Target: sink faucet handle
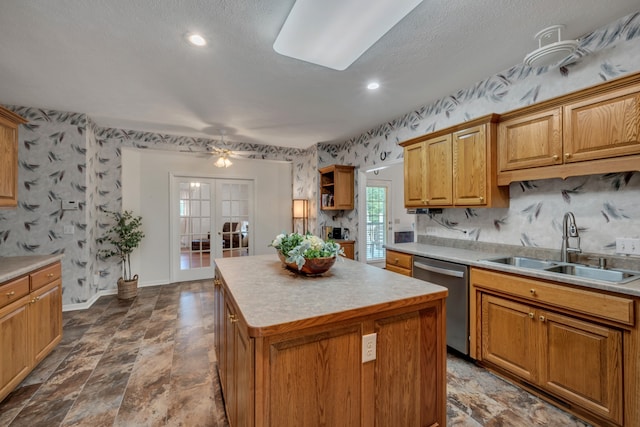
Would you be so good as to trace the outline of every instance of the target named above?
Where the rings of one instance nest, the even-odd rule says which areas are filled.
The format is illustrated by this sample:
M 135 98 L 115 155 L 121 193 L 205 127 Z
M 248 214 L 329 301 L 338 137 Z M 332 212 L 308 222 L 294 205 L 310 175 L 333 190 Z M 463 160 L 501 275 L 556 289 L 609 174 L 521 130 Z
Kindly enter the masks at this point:
M 601 269 L 606 269 L 607 265 L 607 259 L 603 257 L 602 257 L 592 256 L 594 257 L 589 257 L 586 259 L 593 260 L 598 260 L 598 267 Z

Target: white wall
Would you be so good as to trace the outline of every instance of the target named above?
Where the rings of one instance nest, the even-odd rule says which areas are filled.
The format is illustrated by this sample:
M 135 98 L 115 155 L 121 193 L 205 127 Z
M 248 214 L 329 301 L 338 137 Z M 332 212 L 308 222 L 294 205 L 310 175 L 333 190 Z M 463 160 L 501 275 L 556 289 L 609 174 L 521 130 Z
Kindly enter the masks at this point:
M 268 247 L 275 235 L 291 229 L 292 173 L 291 163 L 260 160 L 233 159 L 233 165 L 226 170 L 212 166 L 216 158 L 193 154 L 122 148 L 122 205 L 124 210 L 132 210 L 143 218 L 143 229 L 146 235 L 141 245 L 132 258 L 132 271 L 139 273 L 141 285 L 170 283 L 170 202 L 169 198 L 170 174 L 211 178 L 238 179 L 254 179 L 255 203 L 255 238 L 254 255 L 274 252 L 272 248 Z

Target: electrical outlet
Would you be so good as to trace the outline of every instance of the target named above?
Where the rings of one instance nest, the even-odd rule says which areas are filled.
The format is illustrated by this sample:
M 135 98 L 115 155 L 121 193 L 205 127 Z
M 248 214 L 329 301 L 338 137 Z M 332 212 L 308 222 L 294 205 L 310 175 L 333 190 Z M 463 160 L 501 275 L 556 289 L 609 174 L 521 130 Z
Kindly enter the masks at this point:
M 72 225 L 67 225 L 65 226 L 64 227 L 64 234 L 74 234 L 75 232 L 75 227 Z
M 362 363 L 372 361 L 376 359 L 376 344 L 377 336 L 376 332 L 371 334 L 365 335 L 362 336 Z
M 623 254 L 636 255 L 640 255 L 640 238 L 616 238 L 616 253 Z

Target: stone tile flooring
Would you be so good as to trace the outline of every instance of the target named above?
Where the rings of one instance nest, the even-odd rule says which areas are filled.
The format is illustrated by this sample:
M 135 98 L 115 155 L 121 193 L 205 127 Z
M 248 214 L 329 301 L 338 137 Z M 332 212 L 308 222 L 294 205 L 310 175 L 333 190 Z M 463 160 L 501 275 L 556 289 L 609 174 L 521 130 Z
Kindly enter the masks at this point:
M 62 343 L 0 404 L 0 426 L 22 427 L 85 426 L 228 426 L 223 409 L 213 347 L 213 286 L 211 281 L 196 281 L 140 289 L 137 299 L 124 302 L 113 296 L 101 297 L 90 309 L 64 313 L 64 331 Z M 448 361 L 448 426 L 586 426 L 586 424 L 464 360 L 450 355 Z

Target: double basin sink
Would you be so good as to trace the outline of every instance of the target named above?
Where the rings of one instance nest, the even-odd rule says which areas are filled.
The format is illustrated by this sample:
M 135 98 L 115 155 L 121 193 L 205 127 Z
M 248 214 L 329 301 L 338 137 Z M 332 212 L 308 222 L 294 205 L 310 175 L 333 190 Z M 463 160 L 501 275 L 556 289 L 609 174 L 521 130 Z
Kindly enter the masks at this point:
M 588 279 L 604 281 L 616 283 L 625 283 L 640 278 L 640 272 L 636 271 L 603 268 L 595 267 L 579 264 L 568 263 L 524 257 L 519 257 L 505 257 L 485 259 L 483 262 L 507 265 L 523 268 L 539 270 Z

